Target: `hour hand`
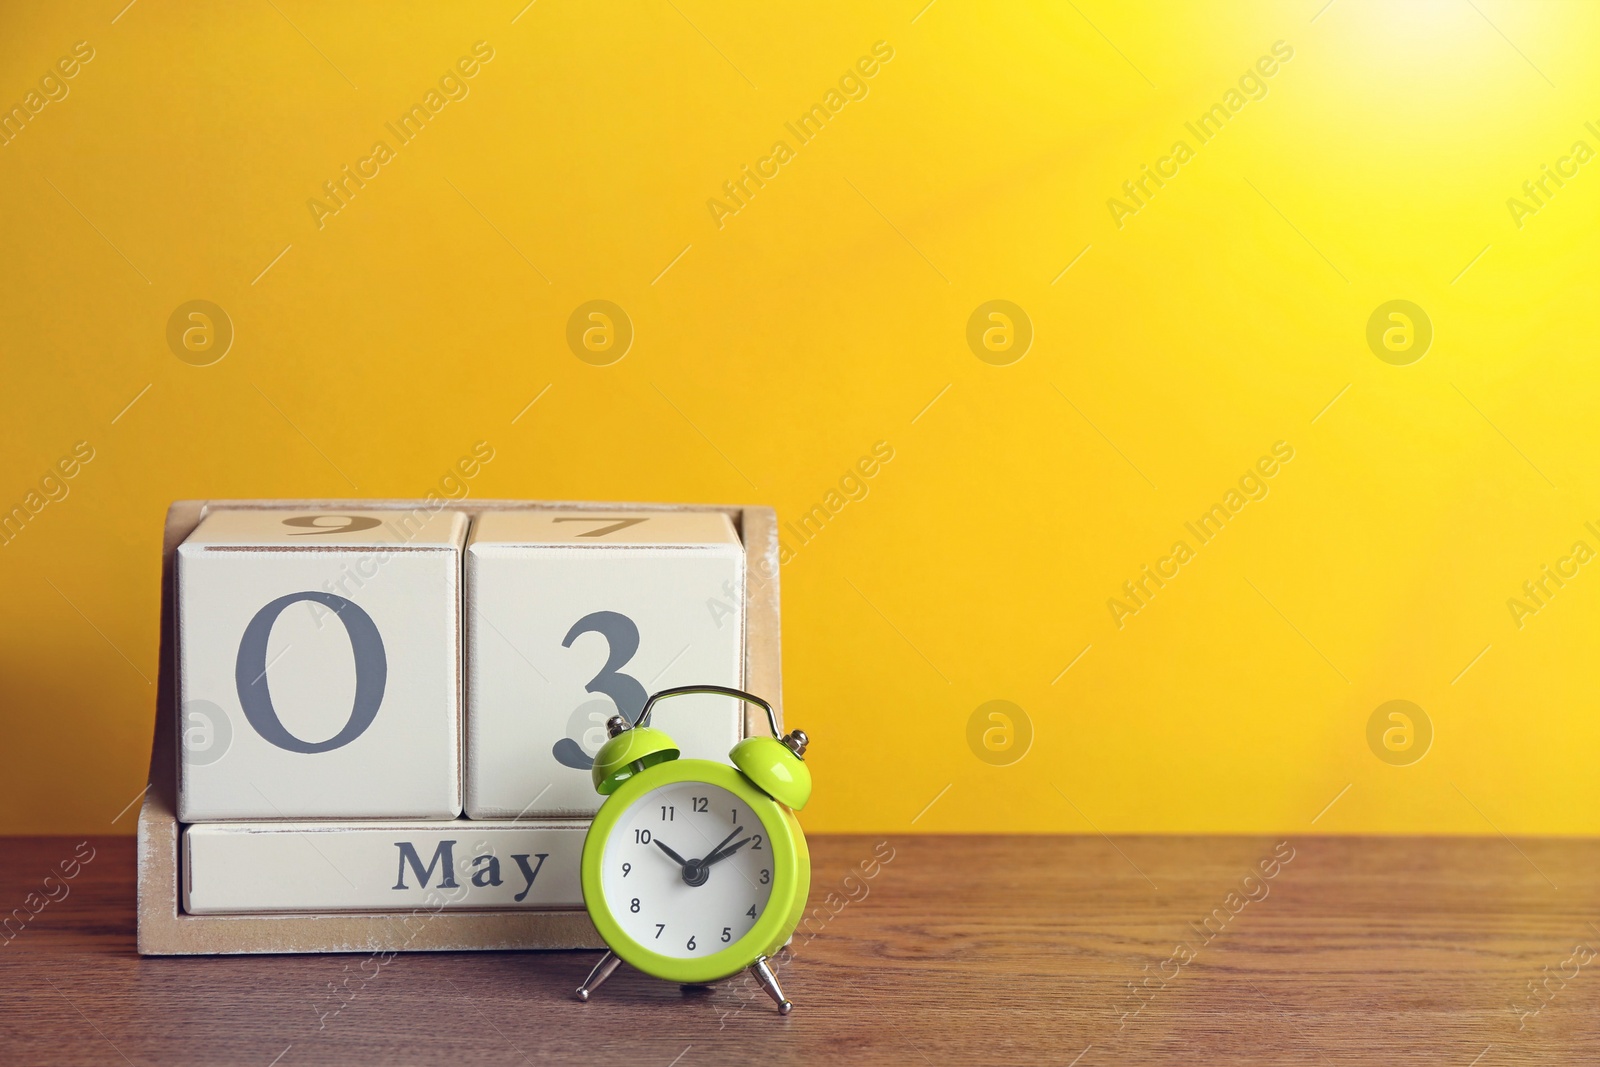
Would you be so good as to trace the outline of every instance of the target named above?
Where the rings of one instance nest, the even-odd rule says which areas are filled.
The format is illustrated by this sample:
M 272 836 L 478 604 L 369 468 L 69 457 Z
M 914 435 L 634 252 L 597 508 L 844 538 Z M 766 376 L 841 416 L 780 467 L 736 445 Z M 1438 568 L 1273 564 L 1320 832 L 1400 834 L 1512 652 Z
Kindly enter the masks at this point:
M 681 867 L 687 866 L 688 861 L 686 860 L 675 851 L 657 838 L 653 838 L 653 843 L 657 845 L 663 852 Z

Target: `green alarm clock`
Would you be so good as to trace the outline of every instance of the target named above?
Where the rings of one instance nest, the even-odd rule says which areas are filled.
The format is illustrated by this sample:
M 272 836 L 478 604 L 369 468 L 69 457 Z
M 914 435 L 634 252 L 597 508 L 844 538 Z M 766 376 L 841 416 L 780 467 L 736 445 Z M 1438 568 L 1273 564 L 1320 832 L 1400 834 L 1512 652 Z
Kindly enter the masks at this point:
M 609 739 L 596 755 L 591 774 L 597 791 L 606 797 L 586 836 L 581 863 L 581 884 L 587 912 L 609 949 L 575 994 L 583 1001 L 624 961 L 653 977 L 696 986 L 729 977 L 748 967 L 785 1015 L 792 1009 L 767 960 L 788 942 L 803 914 L 810 887 L 810 855 L 795 813 L 807 803 L 811 790 L 810 772 L 803 759 L 809 739 L 798 729 L 783 736 L 771 704 L 751 694 L 721 685 L 667 688 L 649 697 L 632 725 L 620 714 L 607 723 Z M 686 694 L 719 694 L 763 707 L 773 735 L 747 738 L 730 750 L 730 765 L 707 760 L 681 759 L 673 738 L 647 724 L 657 701 Z

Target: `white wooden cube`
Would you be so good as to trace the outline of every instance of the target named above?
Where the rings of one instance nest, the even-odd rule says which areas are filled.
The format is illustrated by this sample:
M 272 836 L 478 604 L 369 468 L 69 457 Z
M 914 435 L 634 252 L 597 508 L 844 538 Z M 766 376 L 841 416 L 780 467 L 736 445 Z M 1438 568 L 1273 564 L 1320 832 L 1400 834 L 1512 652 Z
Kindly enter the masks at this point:
M 454 818 L 461 812 L 460 572 L 468 518 L 460 512 L 424 509 L 408 512 L 226 510 L 210 513 L 177 550 L 179 758 L 179 820 L 326 818 Z
M 727 515 L 719 512 L 642 512 L 632 515 L 559 510 L 485 513 L 476 521 L 466 555 L 467 725 L 466 811 L 471 818 L 593 814 L 600 804 L 587 768 L 606 737 L 605 720 L 621 711 L 633 720 L 648 694 L 680 684 L 742 685 L 744 655 L 744 549 Z M 665 701 L 651 719 L 677 741 L 684 757 L 723 760 L 742 735 L 743 705 L 730 697 L 695 695 Z

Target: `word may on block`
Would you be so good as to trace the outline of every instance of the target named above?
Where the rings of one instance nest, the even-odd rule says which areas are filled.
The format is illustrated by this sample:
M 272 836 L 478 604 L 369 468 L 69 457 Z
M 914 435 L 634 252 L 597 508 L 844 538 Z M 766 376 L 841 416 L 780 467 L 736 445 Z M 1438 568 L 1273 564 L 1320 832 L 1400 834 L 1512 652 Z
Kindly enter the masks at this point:
M 397 911 L 423 907 L 452 910 L 581 907 L 580 858 L 588 821 L 405 822 L 403 821 L 209 823 L 186 827 L 183 838 L 185 876 L 182 889 L 183 909 L 190 914 L 368 911 Z
M 743 684 L 745 552 L 730 520 L 721 512 L 653 512 L 632 516 L 529 509 L 482 513 L 222 511 L 211 512 L 177 550 L 178 686 L 181 748 L 178 817 L 184 823 L 291 820 L 347 820 L 350 845 L 383 836 L 353 820 L 431 820 L 529 818 L 588 816 L 599 806 L 588 772 L 611 715 L 636 716 L 650 692 L 681 683 Z M 658 717 L 687 755 L 721 760 L 742 734 L 740 709 L 732 699 L 707 696 L 687 698 Z M 228 854 L 304 848 L 305 832 L 274 835 L 205 829 L 189 843 L 194 863 Z M 287 906 L 223 893 L 199 908 Z M 361 902 L 329 899 L 323 907 L 378 907 L 389 893 Z M 483 826 L 491 836 L 519 831 Z

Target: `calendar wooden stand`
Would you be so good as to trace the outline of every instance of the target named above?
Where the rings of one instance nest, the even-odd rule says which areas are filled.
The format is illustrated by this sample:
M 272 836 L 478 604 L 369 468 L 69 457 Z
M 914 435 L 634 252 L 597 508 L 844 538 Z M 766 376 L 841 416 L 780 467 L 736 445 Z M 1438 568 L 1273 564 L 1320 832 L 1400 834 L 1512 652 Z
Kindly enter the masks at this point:
M 407 511 L 434 506 L 425 500 L 218 500 L 174 502 L 167 514 L 164 539 L 157 709 L 147 792 L 140 811 L 137 839 L 138 951 L 145 955 L 506 950 L 604 948 L 583 908 L 497 910 L 233 915 L 189 915 L 181 910 L 181 825 L 175 816 L 177 795 L 175 551 L 211 509 Z M 588 513 L 637 513 L 643 511 L 716 510 L 728 514 L 746 547 L 745 682 L 748 689 L 770 699 L 782 720 L 776 513 L 768 507 L 689 507 L 684 505 L 516 501 L 445 501 L 443 506 L 472 515 L 501 510 L 582 511 Z M 746 735 L 767 730 L 765 714 L 751 706 L 746 715 Z

